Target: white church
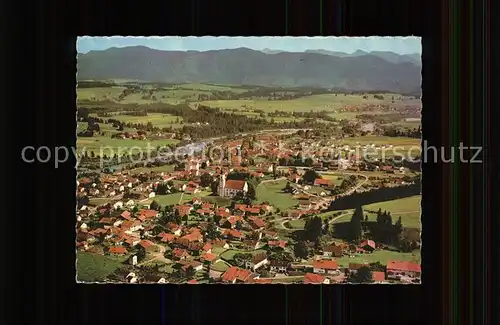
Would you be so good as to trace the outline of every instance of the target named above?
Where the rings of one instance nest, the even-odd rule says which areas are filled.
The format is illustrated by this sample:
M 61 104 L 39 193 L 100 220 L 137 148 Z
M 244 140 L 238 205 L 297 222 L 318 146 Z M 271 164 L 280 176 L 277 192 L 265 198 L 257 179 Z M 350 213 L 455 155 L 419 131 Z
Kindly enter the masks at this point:
M 221 197 L 227 197 L 231 198 L 235 196 L 236 196 L 237 193 L 241 192 L 245 195 L 248 191 L 248 184 L 246 181 L 242 180 L 226 180 L 226 175 L 222 174 L 221 176 L 218 188 L 218 195 Z

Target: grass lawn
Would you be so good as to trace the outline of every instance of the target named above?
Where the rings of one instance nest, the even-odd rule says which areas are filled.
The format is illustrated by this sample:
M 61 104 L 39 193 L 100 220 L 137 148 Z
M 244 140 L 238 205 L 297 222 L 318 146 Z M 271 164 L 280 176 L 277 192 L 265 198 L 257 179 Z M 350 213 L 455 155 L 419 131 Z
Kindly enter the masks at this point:
M 170 205 L 174 205 L 178 204 L 182 194 L 183 193 L 179 192 L 178 193 L 163 195 L 158 195 L 153 198 L 159 205 L 164 206 Z M 183 195 L 183 202 L 184 200 L 187 195 Z
M 216 203 L 219 207 L 223 207 L 230 206 L 231 204 L 231 199 L 217 196 L 210 195 L 211 193 L 206 196 L 201 197 L 202 201 L 205 202 Z
M 348 256 L 344 256 L 340 258 L 336 258 L 337 263 L 342 266 L 348 266 L 349 263 L 368 263 L 379 262 L 385 265 L 389 260 L 410 261 L 414 261 L 420 264 L 421 260 L 420 251 L 417 250 L 412 253 L 406 253 L 396 252 L 385 250 L 379 250 L 372 253 L 362 254 L 356 254 L 356 256 L 352 258 Z
M 215 271 L 221 272 L 225 272 L 230 266 L 225 262 L 223 261 L 219 261 L 211 266 L 211 269 Z
M 162 206 L 179 204 L 179 199 L 180 201 L 182 195 L 182 203 L 185 203 L 190 201 L 195 197 L 203 197 L 210 194 L 210 192 L 202 191 L 193 195 L 189 194 L 184 194 L 183 196 L 181 192 L 164 195 L 158 195 L 153 198 L 158 204 Z
M 226 251 L 228 249 L 222 248 L 224 247 L 213 246 L 212 249 L 212 253 L 218 255 L 219 255 Z
M 226 261 L 229 261 L 233 260 L 235 254 L 240 253 L 249 253 L 254 254 L 263 253 L 267 251 L 263 249 L 253 250 L 245 250 L 233 249 L 229 249 L 220 255 L 220 258 Z
M 282 193 L 282 189 L 286 186 L 287 180 L 278 180 L 280 181 L 272 182 L 262 183 L 257 187 L 256 192 L 257 202 L 262 202 L 267 201 L 273 206 L 280 209 L 283 212 L 288 210 L 298 204 L 298 201 L 289 194 L 285 193 Z
M 305 225 L 305 219 L 295 219 L 297 220 L 292 220 L 288 222 L 289 227 L 295 229 L 304 229 Z
M 118 257 L 105 255 L 101 255 L 93 254 L 85 252 L 77 252 L 77 263 L 76 267 L 77 271 L 77 277 L 78 281 L 93 282 L 99 281 L 103 281 L 107 276 L 113 273 L 116 269 L 120 267 L 127 258 L 127 256 L 123 257 Z

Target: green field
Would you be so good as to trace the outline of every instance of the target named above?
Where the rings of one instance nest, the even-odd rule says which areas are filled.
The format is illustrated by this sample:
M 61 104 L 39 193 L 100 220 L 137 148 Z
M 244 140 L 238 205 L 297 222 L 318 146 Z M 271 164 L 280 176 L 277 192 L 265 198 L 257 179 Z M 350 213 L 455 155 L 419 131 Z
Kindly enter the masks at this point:
M 421 195 L 416 195 L 418 196 L 414 196 L 395 200 L 380 202 L 364 206 L 363 208 L 364 212 L 368 214 L 369 220 L 376 220 L 376 213 L 368 213 L 368 210 L 374 211 L 378 211 L 379 207 L 383 211 L 385 210 L 391 213 L 393 221 L 395 223 L 400 215 L 404 227 L 409 228 L 420 228 L 421 226 L 420 220 L 421 214 Z
M 105 117 L 102 119 L 112 118 L 121 121 L 125 123 L 137 123 L 146 124 L 149 122 L 151 122 L 153 126 L 160 128 L 166 128 L 171 127 L 173 128 L 178 127 L 182 127 L 182 117 L 179 117 L 168 114 L 156 113 L 148 113 L 148 116 L 117 115 L 113 115 L 110 117 Z M 92 114 L 90 116 L 96 116 L 98 115 Z M 100 126 L 105 125 L 101 123 Z M 176 123 L 178 119 L 179 123 Z
M 119 257 L 93 254 L 85 252 L 77 252 L 77 277 L 78 281 L 91 282 L 102 281 L 111 274 L 118 268 L 126 261 L 127 257 Z
M 248 250 L 229 249 L 220 255 L 220 258 L 226 261 L 232 261 L 234 257 L 235 254 L 240 253 L 249 253 L 253 254 L 264 253 L 266 252 L 266 250 L 260 249 L 251 251 L 249 250 Z
M 401 216 L 403 227 L 408 228 L 420 228 L 421 226 L 420 220 L 421 214 L 421 195 L 414 196 L 400 199 L 379 202 L 363 206 L 363 210 L 364 214 L 368 215 L 368 221 L 376 221 L 376 212 L 379 208 L 383 211 L 391 212 L 393 223 L 397 221 L 399 216 Z M 349 222 L 351 218 L 352 214 L 350 213 L 347 215 L 335 220 L 335 223 Z M 333 211 L 319 215 L 323 217 L 327 217 L 330 215 L 340 211 Z M 340 212 L 353 212 L 353 210 L 346 210 Z
M 214 196 L 210 195 L 211 193 L 201 198 L 203 202 L 207 202 L 211 203 L 216 204 L 220 207 L 226 207 L 231 205 L 231 199 L 217 196 Z
M 256 201 L 260 203 L 261 202 L 267 201 L 273 206 L 280 209 L 282 211 L 286 211 L 297 205 L 298 201 L 289 194 L 282 192 L 282 189 L 286 186 L 287 180 L 278 180 L 280 181 L 262 183 L 257 187 L 256 192 Z
M 304 229 L 305 225 L 305 219 L 296 219 L 288 222 L 289 227 L 295 229 Z
M 115 101 L 125 88 L 123 87 L 98 87 L 96 88 L 77 88 L 77 100 L 86 100 L 101 101 L 108 100 Z
M 340 258 L 336 258 L 337 263 L 342 266 L 347 267 L 349 263 L 370 263 L 379 262 L 386 265 L 389 260 L 412 261 L 419 263 L 421 262 L 420 250 L 416 250 L 412 253 L 404 253 L 385 250 L 379 250 L 372 253 L 362 254 L 356 254 L 355 257 L 351 258 L 348 256 L 344 256 Z
M 84 152 L 84 150 L 88 152 L 92 151 L 96 154 L 101 155 L 100 152 L 108 156 L 112 156 L 116 153 L 118 156 L 122 156 L 126 154 L 138 154 L 141 150 L 145 158 L 146 156 L 149 143 L 150 150 L 155 150 L 158 146 L 162 147 L 166 145 L 178 143 L 180 141 L 175 139 L 149 140 L 119 139 L 106 136 L 95 135 L 92 137 L 77 137 L 77 151 L 79 154 Z
M 264 98 L 256 100 L 230 100 L 202 101 L 200 104 L 213 107 L 217 107 L 225 109 L 241 109 L 243 105 L 256 109 L 263 110 L 269 112 L 273 112 L 277 110 L 282 111 L 294 111 L 299 112 L 320 111 L 331 111 L 333 112 L 342 108 L 346 105 L 367 104 L 389 104 L 391 99 L 391 94 L 384 94 L 384 100 L 375 99 L 371 96 L 364 100 L 361 95 L 349 95 L 321 94 L 289 100 L 278 100 L 270 101 Z M 331 117 L 336 117 L 335 114 Z
M 221 272 L 225 272 L 230 267 L 226 262 L 222 261 L 219 261 L 217 262 L 211 266 L 211 269 L 215 271 Z
M 155 196 L 153 199 L 155 201 L 160 205 L 162 206 L 179 204 L 179 200 L 180 200 L 182 195 L 182 202 L 180 203 L 185 203 L 190 201 L 195 197 L 203 197 L 208 195 L 212 193 L 206 191 L 202 191 L 193 195 L 189 194 L 183 194 L 180 192 L 172 194 L 162 195 Z

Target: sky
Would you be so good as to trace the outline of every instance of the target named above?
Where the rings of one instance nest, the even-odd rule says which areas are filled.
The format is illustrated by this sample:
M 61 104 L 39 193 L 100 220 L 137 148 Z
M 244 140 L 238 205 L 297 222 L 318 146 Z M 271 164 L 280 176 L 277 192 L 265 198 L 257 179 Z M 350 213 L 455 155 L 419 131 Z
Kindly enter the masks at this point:
M 77 52 L 86 53 L 92 50 L 104 50 L 112 47 L 143 46 L 160 50 L 178 50 L 182 51 L 193 50 L 202 51 L 228 49 L 244 47 L 256 50 L 271 49 L 292 52 L 300 52 L 317 49 L 350 53 L 360 50 L 367 52 L 374 51 L 388 51 L 401 54 L 421 53 L 421 37 L 215 37 L 211 36 L 197 37 L 177 37 L 173 36 L 163 37 L 124 37 L 120 36 L 106 37 L 93 37 L 85 36 L 77 38 Z

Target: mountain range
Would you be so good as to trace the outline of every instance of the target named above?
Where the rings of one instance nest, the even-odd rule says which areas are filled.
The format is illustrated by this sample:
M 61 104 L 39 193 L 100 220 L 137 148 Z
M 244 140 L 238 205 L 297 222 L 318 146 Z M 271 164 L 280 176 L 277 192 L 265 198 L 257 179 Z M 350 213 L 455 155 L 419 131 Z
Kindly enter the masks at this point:
M 111 48 L 101 51 L 91 51 L 85 54 L 78 54 L 78 80 L 129 79 L 150 82 L 183 83 L 206 83 L 290 87 L 306 87 L 339 88 L 355 91 L 387 91 L 403 93 L 420 93 L 421 75 L 421 62 L 418 54 L 400 55 L 390 52 L 368 52 L 358 51 L 351 54 L 321 50 L 309 50 L 305 52 L 285 52 L 270 50 L 259 51 L 245 48 L 205 51 L 163 51 L 141 46 Z

